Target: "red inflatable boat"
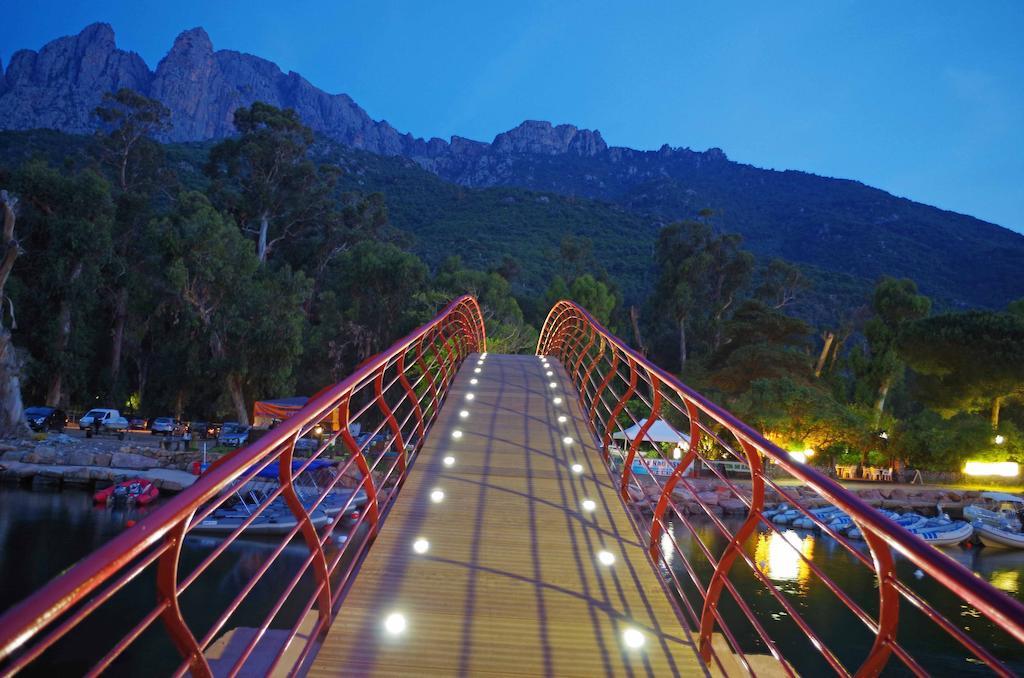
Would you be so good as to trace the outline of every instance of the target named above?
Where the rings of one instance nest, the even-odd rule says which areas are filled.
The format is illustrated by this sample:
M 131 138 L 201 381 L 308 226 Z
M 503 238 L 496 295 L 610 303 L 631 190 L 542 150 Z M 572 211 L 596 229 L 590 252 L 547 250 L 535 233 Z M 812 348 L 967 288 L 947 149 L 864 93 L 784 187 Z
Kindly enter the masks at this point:
M 148 480 L 141 478 L 135 478 L 111 486 L 94 494 L 94 502 L 105 504 L 112 501 L 116 502 L 121 501 L 145 505 L 156 499 L 159 495 L 159 489 Z

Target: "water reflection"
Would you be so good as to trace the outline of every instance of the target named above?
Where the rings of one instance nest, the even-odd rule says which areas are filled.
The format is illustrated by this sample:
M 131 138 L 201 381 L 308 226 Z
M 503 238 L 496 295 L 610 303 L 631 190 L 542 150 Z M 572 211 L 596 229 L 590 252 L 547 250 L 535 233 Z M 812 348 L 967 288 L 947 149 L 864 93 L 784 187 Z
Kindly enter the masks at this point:
M 754 559 L 762 573 L 775 582 L 796 582 L 804 589 L 811 576 L 811 572 L 807 562 L 813 558 L 815 545 L 815 536 L 810 533 L 799 534 L 791 529 L 781 533 L 773 531 L 757 535 L 754 550 Z

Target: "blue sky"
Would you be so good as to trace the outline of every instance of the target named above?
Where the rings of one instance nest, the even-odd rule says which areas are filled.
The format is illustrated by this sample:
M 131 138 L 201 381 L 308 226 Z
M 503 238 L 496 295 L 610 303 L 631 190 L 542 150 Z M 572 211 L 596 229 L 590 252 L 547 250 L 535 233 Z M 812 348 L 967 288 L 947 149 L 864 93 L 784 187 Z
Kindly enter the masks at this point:
M 120 47 L 140 53 L 152 69 L 181 31 L 201 24 L 217 47 L 249 52 L 272 60 L 330 92 L 347 92 L 374 117 L 421 137 L 458 135 L 485 140 L 530 118 L 599 129 L 610 144 L 651 150 L 665 143 L 697 149 L 720 146 L 732 159 L 760 166 L 856 179 L 906 197 L 972 215 L 1024 232 L 1024 3 L 1018 0 L 885 2 L 849 0 L 715 3 L 687 1 L 598 3 L 558 2 L 266 2 L 193 1 L 153 2 L 38 0 L 8 4 L 0 30 L 0 55 L 5 65 L 16 48 L 37 48 L 54 37 L 74 33 L 95 20 L 113 24 Z

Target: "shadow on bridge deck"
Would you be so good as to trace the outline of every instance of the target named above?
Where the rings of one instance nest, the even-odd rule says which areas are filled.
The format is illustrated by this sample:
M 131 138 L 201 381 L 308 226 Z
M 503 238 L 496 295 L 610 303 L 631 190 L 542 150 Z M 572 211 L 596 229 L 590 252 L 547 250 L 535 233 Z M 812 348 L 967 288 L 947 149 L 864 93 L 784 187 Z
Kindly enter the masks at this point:
M 536 356 L 489 355 L 475 374 L 478 356 L 471 356 L 463 366 L 400 495 L 359 572 L 308 674 L 313 675 L 483 675 L 626 676 L 706 675 L 705 668 L 644 553 L 580 412 L 576 396 L 562 368 L 552 361 L 553 377 L 548 377 Z M 403 616 L 407 628 L 394 635 L 385 630 L 385 618 L 396 613 Z M 643 634 L 641 648 L 628 647 L 626 630 Z M 417 553 L 412 546 L 418 538 L 430 542 L 426 553 Z M 599 561 L 602 550 L 615 558 L 610 566 Z M 441 502 L 431 501 L 435 489 L 445 493 Z M 584 509 L 585 500 L 593 501 L 593 511 Z

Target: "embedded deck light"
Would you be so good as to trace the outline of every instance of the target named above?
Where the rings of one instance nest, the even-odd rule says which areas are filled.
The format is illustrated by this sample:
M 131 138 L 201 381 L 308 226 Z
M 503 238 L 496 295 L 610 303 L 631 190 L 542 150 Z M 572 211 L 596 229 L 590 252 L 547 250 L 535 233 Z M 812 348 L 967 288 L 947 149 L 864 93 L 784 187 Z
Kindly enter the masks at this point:
M 556 397 L 553 399 L 553 403 L 556 405 L 558 405 L 562 403 L 562 398 L 560 397 Z
M 549 383 L 549 387 L 551 388 L 555 388 L 557 387 L 557 383 L 553 381 Z
M 474 378 L 470 379 L 470 384 L 473 385 L 477 385 L 478 383 L 478 379 Z
M 452 436 L 454 439 L 458 439 L 462 438 L 463 434 L 464 433 L 460 430 L 457 429 L 452 432 Z
M 596 503 L 590 499 L 586 499 L 582 501 L 581 505 L 584 510 L 590 512 L 594 511 L 596 508 Z
M 567 421 L 567 417 L 564 415 L 559 415 L 557 419 L 558 423 L 564 423 Z
M 583 472 L 583 470 L 584 470 L 582 465 L 578 463 L 574 463 L 571 467 L 571 470 L 575 473 L 579 474 Z
M 626 646 L 632 649 L 640 649 L 645 643 L 645 637 L 642 632 L 634 628 L 626 628 L 623 633 L 623 640 Z
M 547 374 L 545 375 L 550 377 L 554 375 L 553 371 L 549 370 L 545 373 Z
M 424 538 L 419 538 L 414 541 L 413 546 L 414 551 L 419 554 L 425 554 L 429 549 L 429 542 Z
M 466 418 L 470 415 L 468 410 L 461 410 L 459 413 L 459 417 L 462 418 Z
M 455 458 L 452 456 L 447 456 L 443 458 L 443 463 L 446 467 L 450 467 L 453 466 L 455 462 Z
M 474 373 L 478 373 L 477 374 L 481 373 L 481 368 L 477 367 L 478 368 L 474 368 Z
M 610 552 L 606 550 L 600 550 L 597 555 L 598 560 L 602 565 L 609 566 L 613 565 L 615 562 L 615 556 Z
M 564 438 L 563 436 L 563 444 L 568 445 L 570 445 L 574 443 L 574 439 L 573 438 L 569 436 L 565 436 Z
M 430 494 L 430 498 L 433 503 L 439 503 L 444 500 L 445 494 L 442 489 L 436 488 Z
M 385 620 L 384 625 L 385 629 L 389 634 L 396 635 L 400 634 L 406 630 L 407 626 L 407 622 L 404 615 L 396 612 L 388 615 Z
M 473 393 L 467 393 L 465 397 L 466 400 L 473 400 L 475 396 L 474 395 Z

